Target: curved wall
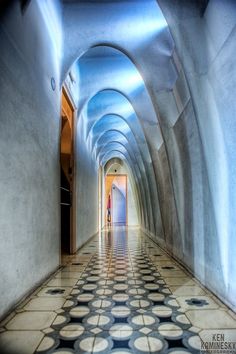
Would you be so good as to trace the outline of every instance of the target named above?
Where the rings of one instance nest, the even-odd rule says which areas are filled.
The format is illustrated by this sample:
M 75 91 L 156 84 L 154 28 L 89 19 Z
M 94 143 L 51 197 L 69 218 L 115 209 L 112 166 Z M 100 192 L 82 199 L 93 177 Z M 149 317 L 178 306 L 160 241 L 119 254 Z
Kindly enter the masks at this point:
M 60 210 L 59 147 L 60 117 L 60 83 L 59 60 L 60 47 L 53 33 L 60 37 L 60 26 L 57 20 L 58 10 L 56 1 L 42 9 L 39 3 L 35 1 L 30 3 L 25 12 L 21 11 L 20 1 L 12 1 L 3 12 L 1 2 L 0 25 L 0 44 L 1 48 L 0 65 L 0 190 L 1 197 L 0 210 L 0 259 L 1 279 L 0 302 L 0 317 L 4 316 L 16 303 L 58 267 L 60 254 Z M 52 90 L 51 81 L 52 76 L 55 80 L 56 88 Z M 48 21 L 48 13 L 56 22 Z
M 173 180 L 178 200 L 178 209 L 183 211 L 179 224 L 185 224 L 185 228 L 181 234 L 186 246 L 183 260 L 203 282 L 207 286 L 231 305 L 235 306 L 236 291 L 235 284 L 236 269 L 235 254 L 236 254 L 234 221 L 236 177 L 234 172 L 235 160 L 235 140 L 233 136 L 236 126 L 235 115 L 236 109 L 235 92 L 236 74 L 234 57 L 236 53 L 235 41 L 236 31 L 236 5 L 234 1 L 210 0 L 205 10 L 200 8 L 198 2 L 177 1 L 173 2 L 160 0 L 159 4 L 168 23 L 175 43 L 175 62 L 179 72 L 179 77 L 171 95 L 163 92 L 157 104 L 162 107 L 162 120 L 168 120 L 169 114 L 165 105 L 161 104 L 162 98 L 170 101 L 170 95 L 174 96 L 175 103 L 174 114 L 174 123 L 165 128 L 165 135 L 168 142 L 167 148 L 173 172 L 178 171 Z M 180 163 L 175 162 L 178 154 Z M 172 148 L 177 145 L 177 149 Z

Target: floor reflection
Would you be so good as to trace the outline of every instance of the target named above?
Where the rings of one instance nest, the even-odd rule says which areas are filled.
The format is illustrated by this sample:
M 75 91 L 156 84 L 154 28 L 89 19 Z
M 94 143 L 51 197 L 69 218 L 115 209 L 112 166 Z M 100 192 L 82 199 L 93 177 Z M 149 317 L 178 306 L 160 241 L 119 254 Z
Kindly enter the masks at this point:
M 75 255 L 64 257 L 64 266 L 28 299 L 1 325 L 0 345 L 3 352 L 14 354 L 14 347 L 23 348 L 25 353 L 102 353 L 199 353 L 201 348 L 201 340 L 211 339 L 212 331 L 227 332 L 232 342 L 236 337 L 236 322 L 231 311 L 195 280 L 178 264 L 137 228 L 122 227 L 109 228 L 102 232 Z M 31 341 L 25 341 L 31 335 Z

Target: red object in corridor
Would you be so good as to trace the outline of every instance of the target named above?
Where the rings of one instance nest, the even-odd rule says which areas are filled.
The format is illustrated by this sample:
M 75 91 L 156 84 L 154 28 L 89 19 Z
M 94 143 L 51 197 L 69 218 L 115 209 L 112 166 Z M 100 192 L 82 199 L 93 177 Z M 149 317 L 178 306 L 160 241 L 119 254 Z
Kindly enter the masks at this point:
M 109 194 L 107 206 L 107 209 L 110 209 L 111 207 L 111 199 L 110 194 Z
M 111 221 L 111 199 L 110 194 L 109 194 L 107 206 L 107 222 L 110 223 Z

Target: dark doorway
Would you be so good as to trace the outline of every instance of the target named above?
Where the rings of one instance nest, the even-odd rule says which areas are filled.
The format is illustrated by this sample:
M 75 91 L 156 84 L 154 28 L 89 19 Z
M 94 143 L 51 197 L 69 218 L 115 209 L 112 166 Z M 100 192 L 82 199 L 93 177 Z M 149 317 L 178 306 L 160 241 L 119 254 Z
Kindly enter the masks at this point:
M 71 220 L 71 198 L 70 183 L 69 183 L 65 174 L 62 167 L 61 168 L 61 250 L 62 254 L 70 254 L 70 250 Z
M 73 200 L 74 194 L 74 109 L 68 94 L 67 93 L 65 88 L 63 87 L 62 92 L 61 126 L 60 158 L 61 172 L 61 185 L 60 189 L 61 193 L 61 251 L 62 255 L 74 253 L 76 249 L 74 231 L 74 204 Z

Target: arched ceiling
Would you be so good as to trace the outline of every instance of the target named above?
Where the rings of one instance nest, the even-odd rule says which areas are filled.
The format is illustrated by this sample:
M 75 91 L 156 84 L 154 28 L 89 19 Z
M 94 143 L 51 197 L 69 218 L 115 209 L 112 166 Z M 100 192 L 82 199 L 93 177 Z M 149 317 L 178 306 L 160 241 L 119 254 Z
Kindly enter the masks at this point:
M 62 82 L 72 63 L 79 58 L 92 47 L 99 45 L 107 45 L 122 50 L 132 61 L 138 67 L 142 77 L 145 77 L 146 84 L 153 79 L 153 75 L 156 75 L 156 83 L 159 88 L 171 88 L 176 79 L 176 70 L 171 60 L 174 44 L 165 19 L 156 1 L 154 0 L 144 0 L 118 1 L 114 0 L 104 1 L 65 0 L 63 8 L 63 15 L 64 37 L 66 38 L 62 70 Z
M 99 151 L 99 142 L 101 143 L 99 136 L 108 130 L 113 130 L 113 141 L 120 141 L 120 137 L 119 130 L 125 137 L 132 139 L 126 141 L 126 145 L 130 145 L 132 150 L 131 144 L 133 136 L 133 150 L 137 143 L 134 139 L 137 139 L 139 146 L 145 146 L 144 150 L 146 151 L 145 161 L 150 162 L 150 157 L 144 132 L 142 126 L 146 120 L 146 123 L 158 126 L 157 118 L 143 80 L 133 63 L 122 53 L 116 49 L 102 46 L 103 47 L 92 48 L 78 60 L 80 76 L 81 93 L 79 102 L 80 114 L 86 122 L 85 127 L 88 140 L 93 151 L 95 145 Z M 102 142 L 104 147 L 106 143 L 104 136 Z M 161 134 L 159 133 L 160 143 L 161 145 Z
M 72 64 L 76 65 L 79 76 L 78 129 L 81 129 L 92 158 L 96 164 L 104 166 L 110 159 L 117 158 L 123 159 L 132 171 L 135 183 L 140 185 L 139 190 L 140 203 L 146 211 L 149 216 L 148 224 L 153 225 L 152 231 L 157 232 L 153 214 L 158 214 L 159 207 L 157 186 L 155 182 L 155 175 L 150 148 L 158 150 L 163 145 L 163 140 L 157 113 L 153 103 L 152 89 L 151 82 L 155 82 L 155 90 L 170 89 L 176 81 L 176 71 L 171 58 L 174 45 L 165 20 L 156 2 L 152 0 L 142 1 L 65 1 L 63 9 L 64 28 L 66 41 L 62 69 L 62 75 L 66 74 Z M 93 27 L 87 24 L 93 22 Z

